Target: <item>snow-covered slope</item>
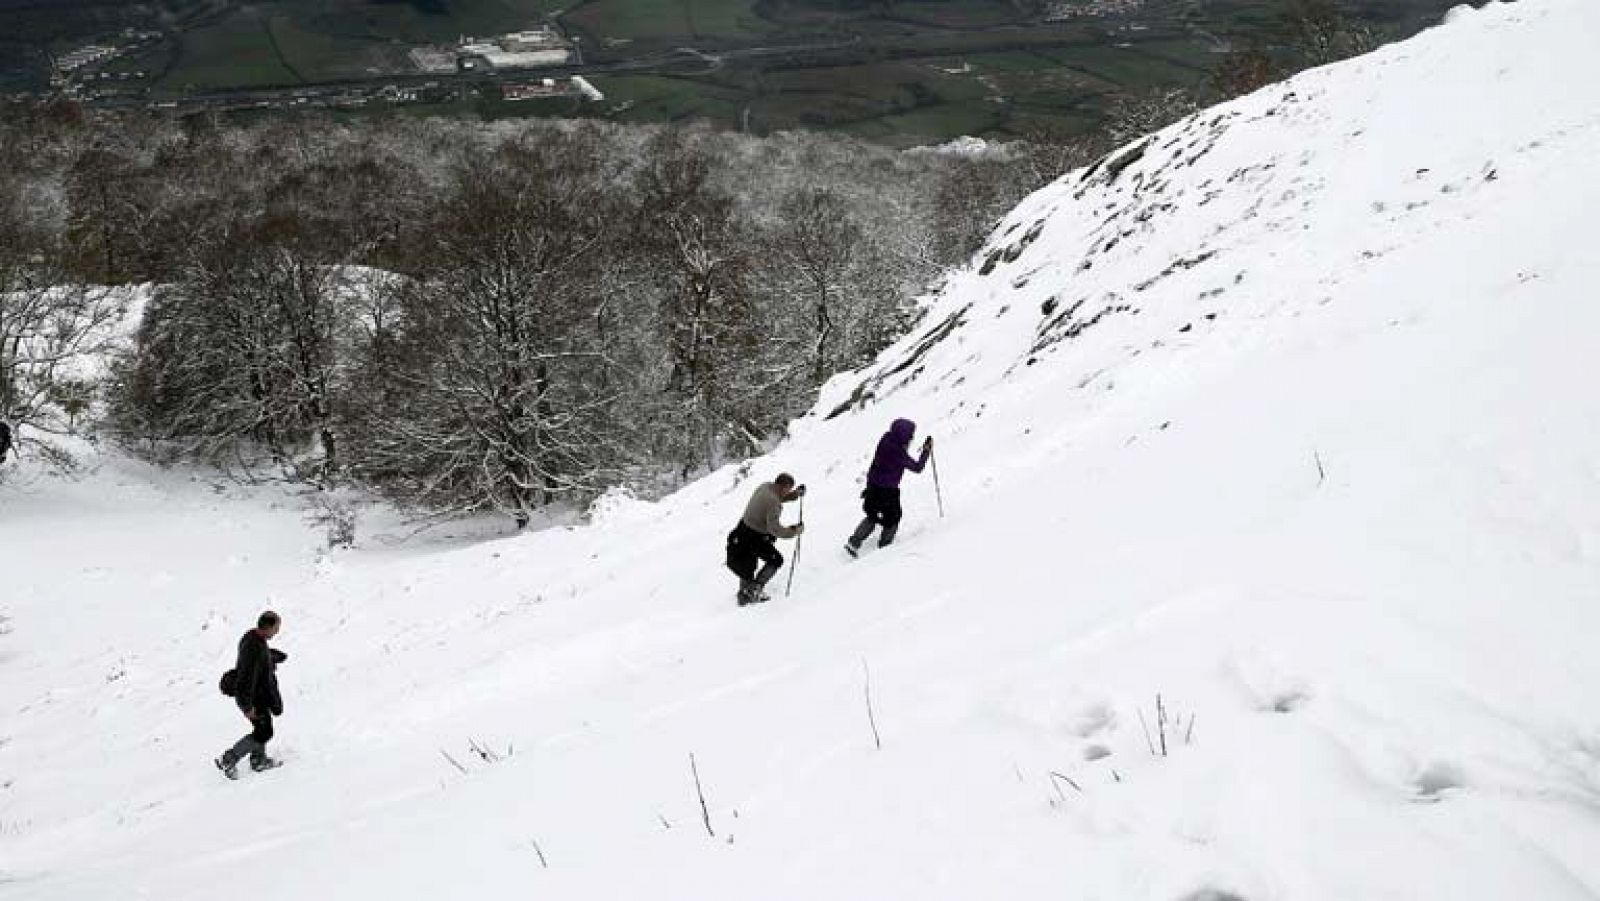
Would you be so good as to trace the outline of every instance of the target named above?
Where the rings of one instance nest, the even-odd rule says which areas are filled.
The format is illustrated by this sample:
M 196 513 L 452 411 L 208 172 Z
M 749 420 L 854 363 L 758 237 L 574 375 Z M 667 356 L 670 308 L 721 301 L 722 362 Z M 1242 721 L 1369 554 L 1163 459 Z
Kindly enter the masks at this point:
M 591 526 L 458 546 L 418 541 L 323 555 L 293 499 L 154 472 L 114 458 L 76 486 L 37 480 L 0 489 L 0 551 L 7 633 L 0 643 L 0 897 L 213 899 L 456 897 L 1294 899 L 1583 899 L 1600 894 L 1600 441 L 1600 393 L 1593 390 L 1600 256 L 1585 226 L 1600 205 L 1600 8 L 1590 0 L 1525 0 L 1463 13 L 1415 39 L 1208 112 L 1037 193 L 1001 225 L 988 251 L 932 298 L 926 323 L 865 372 L 838 378 L 775 455 L 710 477 L 660 504 L 612 503 Z M 793 597 L 739 611 L 720 563 L 722 539 L 755 481 L 783 468 L 809 482 L 807 539 Z M 213 688 L 239 632 L 268 604 L 285 614 L 281 770 L 226 784 L 208 763 L 245 725 Z M 909 477 L 903 543 L 852 562 L 839 551 L 876 433 L 903 414 L 937 435 L 947 517 L 939 518 L 929 477 Z M 714 839 L 701 820 L 692 753 Z M 1171 720 L 1161 751 L 1158 693 Z

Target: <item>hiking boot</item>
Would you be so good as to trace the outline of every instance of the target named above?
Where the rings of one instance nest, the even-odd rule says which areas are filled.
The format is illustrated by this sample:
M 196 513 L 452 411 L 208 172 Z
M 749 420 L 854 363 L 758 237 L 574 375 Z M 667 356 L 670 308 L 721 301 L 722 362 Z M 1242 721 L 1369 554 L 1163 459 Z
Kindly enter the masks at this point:
M 257 759 L 251 759 L 250 766 L 253 772 L 260 772 L 276 768 L 281 765 L 281 761 L 277 759 L 268 757 L 264 757 Z
M 227 762 L 223 757 L 219 757 L 214 760 L 215 765 L 224 776 L 230 780 L 238 780 L 237 766 L 236 762 Z

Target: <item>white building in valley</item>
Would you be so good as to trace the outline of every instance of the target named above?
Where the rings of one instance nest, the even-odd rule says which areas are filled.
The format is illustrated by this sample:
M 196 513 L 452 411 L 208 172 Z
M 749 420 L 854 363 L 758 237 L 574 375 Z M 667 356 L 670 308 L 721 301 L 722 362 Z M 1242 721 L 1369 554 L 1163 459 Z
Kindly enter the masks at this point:
M 550 28 L 515 32 L 487 39 L 463 37 L 456 48 L 457 59 L 463 63 L 462 68 L 475 68 L 465 64 L 472 60 L 480 60 L 495 70 L 534 68 L 566 64 L 573 56 L 572 44 L 565 38 Z

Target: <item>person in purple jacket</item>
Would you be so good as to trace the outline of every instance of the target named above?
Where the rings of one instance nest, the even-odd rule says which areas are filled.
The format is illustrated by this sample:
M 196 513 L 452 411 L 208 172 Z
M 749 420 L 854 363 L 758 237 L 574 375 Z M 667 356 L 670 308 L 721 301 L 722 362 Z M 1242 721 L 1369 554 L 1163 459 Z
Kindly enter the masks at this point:
M 867 475 L 867 487 L 863 493 L 865 517 L 847 541 L 846 550 L 854 557 L 877 526 L 883 527 L 877 546 L 884 547 L 893 542 L 901 519 L 900 484 L 904 472 L 921 473 L 928 462 L 933 448 L 932 436 L 925 438 L 918 458 L 910 457 L 909 448 L 916 431 L 915 422 L 902 418 L 894 421 L 888 431 L 881 437 Z

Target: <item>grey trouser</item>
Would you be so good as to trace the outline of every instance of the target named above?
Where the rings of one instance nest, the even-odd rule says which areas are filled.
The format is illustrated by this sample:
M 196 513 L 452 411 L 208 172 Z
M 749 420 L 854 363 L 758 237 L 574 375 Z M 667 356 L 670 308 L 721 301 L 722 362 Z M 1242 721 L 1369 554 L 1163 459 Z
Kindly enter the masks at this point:
M 266 760 L 265 746 L 274 735 L 271 712 L 258 709 L 252 732 L 244 736 L 221 756 L 225 765 L 233 765 L 248 755 L 253 763 L 260 763 Z

